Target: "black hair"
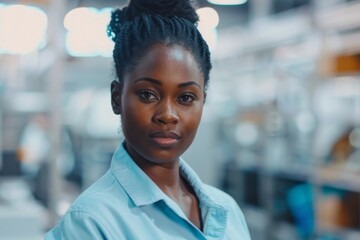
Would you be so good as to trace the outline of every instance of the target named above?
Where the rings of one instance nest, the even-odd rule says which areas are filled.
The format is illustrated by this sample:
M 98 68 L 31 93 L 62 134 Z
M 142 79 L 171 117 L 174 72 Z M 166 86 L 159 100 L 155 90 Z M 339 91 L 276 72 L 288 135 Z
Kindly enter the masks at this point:
M 121 85 L 124 73 L 132 70 L 139 60 L 149 48 L 158 43 L 166 45 L 177 44 L 183 47 L 191 53 L 196 61 L 200 70 L 204 77 L 205 92 L 208 85 L 209 75 L 211 67 L 210 54 L 208 46 L 203 38 L 197 28 L 197 22 L 199 19 L 193 6 L 191 0 L 131 0 L 128 6 L 121 9 L 117 9 L 112 12 L 111 19 L 107 31 L 108 35 L 115 43 L 113 54 L 116 74 Z

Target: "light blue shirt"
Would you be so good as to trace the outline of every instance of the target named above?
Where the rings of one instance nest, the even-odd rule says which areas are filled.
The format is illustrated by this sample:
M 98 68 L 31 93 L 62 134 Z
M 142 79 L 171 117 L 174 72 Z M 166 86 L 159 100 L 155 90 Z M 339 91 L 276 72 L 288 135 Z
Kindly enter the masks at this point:
M 203 223 L 203 232 L 189 221 L 179 206 L 160 189 L 138 166 L 127 153 L 121 143 L 113 157 L 110 168 L 106 174 L 80 195 L 56 227 L 45 235 L 46 240 L 56 239 L 77 240 L 104 239 L 119 240 L 124 239 L 135 240 L 139 239 L 154 240 L 230 239 L 239 240 L 250 240 L 248 229 L 242 212 L 231 196 L 215 188 L 202 183 L 191 167 L 180 158 L 180 172 L 193 188 L 198 197 Z

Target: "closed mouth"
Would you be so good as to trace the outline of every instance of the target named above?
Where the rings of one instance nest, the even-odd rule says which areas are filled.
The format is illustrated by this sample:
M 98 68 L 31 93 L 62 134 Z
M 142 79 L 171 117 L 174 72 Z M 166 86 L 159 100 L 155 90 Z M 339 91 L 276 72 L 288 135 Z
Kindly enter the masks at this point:
M 158 132 L 154 132 L 150 134 L 150 137 L 153 138 L 165 138 L 180 139 L 180 135 L 173 131 L 156 131 Z
M 156 144 L 161 146 L 164 147 L 169 147 L 177 143 L 181 137 L 180 136 L 180 135 L 175 132 L 171 131 L 159 131 L 150 134 L 150 138 L 152 138 Z

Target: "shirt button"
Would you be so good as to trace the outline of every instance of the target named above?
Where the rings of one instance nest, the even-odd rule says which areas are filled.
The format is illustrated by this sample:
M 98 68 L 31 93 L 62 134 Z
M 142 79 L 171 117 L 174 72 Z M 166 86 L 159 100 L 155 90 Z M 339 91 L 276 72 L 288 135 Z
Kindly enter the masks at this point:
M 213 215 L 211 216 L 216 216 L 217 214 L 217 210 L 213 210 L 211 214 Z

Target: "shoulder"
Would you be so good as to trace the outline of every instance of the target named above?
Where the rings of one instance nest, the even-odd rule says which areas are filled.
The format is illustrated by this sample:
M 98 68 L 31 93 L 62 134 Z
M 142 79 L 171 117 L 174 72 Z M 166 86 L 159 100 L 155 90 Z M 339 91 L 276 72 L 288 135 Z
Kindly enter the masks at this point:
M 106 229 L 106 225 L 101 223 L 97 218 L 97 217 L 88 212 L 78 211 L 73 210 L 66 213 L 59 223 L 50 231 L 45 235 L 45 240 L 54 240 L 77 239 L 112 239 L 110 232 Z
M 114 191 L 119 191 L 120 186 L 116 185 L 116 179 L 112 176 L 111 172 L 107 172 L 106 174 L 99 179 L 87 189 L 82 193 L 79 196 L 73 203 L 68 212 L 80 211 L 81 212 L 88 212 L 93 213 L 91 212 L 97 211 L 98 207 L 102 205 L 107 203 L 110 199 Z
M 68 211 L 68 213 L 76 212 L 80 212 L 89 214 L 96 217 L 98 220 L 107 224 L 109 223 L 109 219 L 120 218 L 125 218 L 124 214 L 129 207 L 129 197 L 117 179 L 113 174 L 112 171 L 108 171 L 107 173 L 92 185 L 79 196 L 74 202 Z
M 114 206 L 121 207 L 121 205 L 127 204 L 127 199 L 120 185 L 112 175 L 111 172 L 108 172 L 81 194 L 75 201 L 57 225 L 47 234 L 45 239 L 93 239 L 94 235 L 100 237 L 95 239 L 112 239 L 110 236 L 111 228 L 109 228 L 109 219 L 114 219 Z

